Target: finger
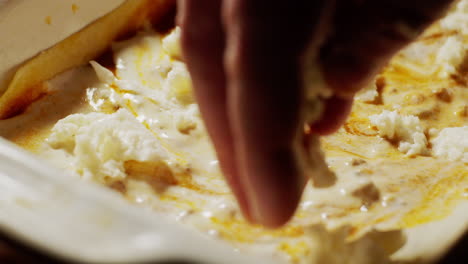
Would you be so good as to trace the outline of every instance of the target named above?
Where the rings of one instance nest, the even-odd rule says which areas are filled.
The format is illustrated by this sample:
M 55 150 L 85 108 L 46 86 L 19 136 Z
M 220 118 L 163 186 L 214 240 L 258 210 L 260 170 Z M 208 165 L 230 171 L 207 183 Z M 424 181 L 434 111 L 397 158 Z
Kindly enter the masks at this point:
M 322 114 L 321 118 L 317 121 L 310 125 L 311 132 L 316 134 L 323 135 L 329 135 L 337 130 L 343 125 L 351 111 L 353 100 L 345 98 L 334 96 L 325 100 L 325 107 Z
M 339 95 L 349 98 L 358 90 L 365 86 L 382 68 L 396 52 L 413 40 L 433 21 L 443 15 L 451 2 L 451 0 L 415 0 L 411 1 L 403 0 L 358 1 L 338 0 L 334 20 L 334 31 L 320 51 L 320 59 L 327 82 Z
M 300 58 L 315 28 L 314 18 L 318 20 L 322 1 L 297 1 L 293 3 L 286 3 L 282 1 L 271 1 L 227 0 L 223 6 L 227 39 L 227 48 L 225 62 L 228 84 L 228 112 L 230 119 L 235 143 L 238 169 L 246 188 L 250 206 L 251 215 L 256 222 L 271 227 L 276 227 L 285 223 L 294 212 L 306 181 L 304 174 L 298 164 L 299 131 L 303 131 L 302 119 L 303 89 Z
M 181 43 L 185 60 L 193 81 L 195 94 L 203 118 L 216 150 L 222 171 L 233 191 L 245 216 L 249 219 L 249 212 L 247 200 L 236 168 L 232 136 L 226 110 L 226 82 L 223 68 L 224 36 L 220 18 L 220 9 L 222 1 L 216 0 L 181 0 L 179 4 L 178 22 L 182 30 Z

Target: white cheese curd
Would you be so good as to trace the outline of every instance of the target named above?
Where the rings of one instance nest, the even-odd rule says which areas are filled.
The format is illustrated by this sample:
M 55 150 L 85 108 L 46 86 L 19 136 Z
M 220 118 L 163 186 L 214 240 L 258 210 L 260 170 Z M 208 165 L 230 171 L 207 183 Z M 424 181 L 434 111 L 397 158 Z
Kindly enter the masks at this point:
M 402 152 L 409 156 L 425 154 L 427 153 L 427 139 L 424 133 L 424 129 L 418 117 L 410 115 L 408 116 L 403 116 L 394 111 L 390 111 L 384 110 L 381 114 L 369 116 L 371 123 L 377 127 L 380 136 L 396 142 L 398 143 L 398 149 Z
M 99 80 L 105 84 L 111 85 L 112 84 L 117 84 L 118 80 L 117 80 L 112 72 L 99 64 L 95 61 L 91 61 L 90 63 L 93 68 L 94 69 Z
M 466 53 L 467 48 L 463 41 L 460 37 L 456 36 L 450 36 L 440 48 L 436 58 L 436 63 L 440 66 L 441 70 L 439 74 L 440 77 L 445 78 L 456 73 L 458 68 L 464 60 Z
M 181 48 L 179 40 L 181 35 L 181 29 L 177 26 L 175 29 L 170 32 L 170 34 L 165 37 L 162 41 L 163 48 L 166 53 L 170 56 L 174 58 L 177 58 L 181 56 Z
M 125 105 L 136 117 L 139 121 L 143 123 L 154 133 L 159 136 L 158 138 L 166 149 L 178 157 L 177 167 L 189 166 L 194 174 L 213 175 L 210 171 L 214 171 L 210 162 L 217 159 L 205 129 L 196 103 L 193 96 L 191 80 L 185 64 L 170 56 L 164 49 L 164 43 L 178 42 L 178 35 L 171 34 L 163 38 L 151 32 L 146 32 L 135 38 L 114 45 L 115 58 L 117 62 L 116 79 L 117 88 L 124 97 L 131 98 Z M 194 177 L 195 180 L 204 181 L 206 177 Z
M 448 160 L 455 161 L 459 160 L 468 163 L 468 125 L 463 127 L 444 128 L 435 138 L 431 140 L 432 145 L 433 155 L 437 157 L 447 158 Z
M 111 113 L 113 112 L 124 104 L 124 99 L 115 90 L 105 86 L 100 88 L 93 87 L 86 89 L 86 98 L 89 104 L 94 110 L 103 112 L 107 112 Z
M 184 106 L 187 106 L 191 104 L 195 104 L 195 100 L 192 91 L 192 84 L 190 76 L 186 67 L 184 63 L 178 62 L 174 62 L 171 69 L 168 73 L 163 85 L 163 90 L 167 92 L 168 100 L 177 100 L 177 104 L 178 103 Z
M 468 0 L 460 0 L 453 11 L 449 13 L 449 15 L 440 21 L 440 24 L 442 28 L 449 30 L 457 30 L 464 34 L 468 34 L 468 16 L 466 15 L 468 12 Z
M 125 161 L 155 162 L 168 158 L 168 155 L 161 146 L 157 139 L 125 109 L 122 109 L 112 114 L 93 113 L 85 114 L 77 114 L 71 115 L 60 121 L 55 125 L 48 139 L 49 146 L 66 150 L 74 156 L 74 167 L 84 178 L 91 179 L 104 183 L 107 183 L 126 178 L 124 165 Z
M 373 81 L 366 87 L 359 91 L 356 95 L 355 99 L 358 100 L 365 102 L 371 102 L 375 100 L 378 96 L 379 94 L 377 90 L 377 86 L 375 82 L 376 81 Z
M 73 156 L 78 173 L 87 178 L 93 178 L 101 182 L 125 179 L 125 161 L 152 162 L 164 160 L 174 174 L 188 169 L 194 174 L 200 174 L 204 176 L 194 177 L 195 182 L 202 184 L 208 180 L 215 182 L 214 189 L 222 191 L 228 189 L 222 179 L 208 179 L 219 174 L 218 162 L 214 167 L 215 154 L 204 128 L 198 108 L 193 97 L 190 76 L 184 64 L 171 57 L 163 48 L 163 42 L 177 45 L 178 36 L 173 34 L 163 38 L 148 29 L 132 39 L 114 44 L 116 67 L 115 74 L 94 61 L 90 62 L 100 82 L 86 90 L 86 101 L 97 113 L 71 116 L 57 123 L 48 139 L 49 144 L 55 148 L 63 149 Z M 118 137 L 115 148 L 123 147 L 131 148 L 126 153 L 108 158 L 107 149 L 111 147 L 111 141 L 100 140 L 104 138 Z M 85 147 L 97 155 L 104 156 L 98 159 L 84 155 Z M 145 142 L 144 146 L 125 144 L 129 140 Z M 98 134 L 100 136 L 91 143 L 96 145 L 86 146 L 86 134 L 91 141 Z M 145 149 L 140 156 L 136 155 L 140 146 Z M 163 41 L 168 38 L 173 40 Z M 101 127 L 104 123 L 108 126 Z

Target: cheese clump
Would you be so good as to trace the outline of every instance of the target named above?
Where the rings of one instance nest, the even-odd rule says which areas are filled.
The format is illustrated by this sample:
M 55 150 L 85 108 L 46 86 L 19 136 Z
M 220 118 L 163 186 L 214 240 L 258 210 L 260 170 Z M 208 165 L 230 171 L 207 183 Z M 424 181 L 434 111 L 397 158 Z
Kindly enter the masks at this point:
M 356 94 L 356 100 L 362 101 L 365 102 L 371 102 L 375 100 L 379 95 L 376 83 L 373 81 Z
M 410 115 L 408 116 L 399 115 L 396 111 L 390 111 L 384 110 L 381 114 L 369 116 L 371 123 L 377 127 L 379 132 L 379 135 L 388 139 L 393 140 L 398 142 L 398 150 L 409 156 L 419 155 L 427 153 L 427 139 L 424 133 L 424 129 L 418 117 Z
M 82 175 L 86 179 L 92 179 L 104 183 L 112 182 L 126 178 L 124 165 L 126 161 L 132 161 L 149 162 L 160 161 L 168 156 L 154 135 L 142 124 L 137 121 L 131 113 L 124 109 L 121 109 L 112 114 L 94 113 L 71 115 L 61 120 L 53 127 L 52 132 L 48 139 L 48 144 L 52 147 L 58 149 L 63 149 L 68 152 L 73 156 L 73 165 L 77 172 Z
M 437 137 L 431 140 L 433 151 L 433 155 L 437 157 L 442 157 L 452 161 L 460 160 L 468 164 L 468 125 L 463 127 L 445 128 L 441 130 Z
M 174 58 L 180 57 L 182 52 L 181 51 L 180 39 L 181 35 L 181 28 L 177 27 L 169 33 L 167 36 L 162 39 L 162 46 L 165 52 L 170 56 Z
M 462 64 L 466 54 L 466 47 L 460 38 L 455 36 L 450 36 L 446 41 L 439 50 L 436 58 L 436 62 L 441 68 L 440 77 L 446 78 L 453 74 L 456 74 L 459 66 Z
M 457 3 L 454 10 L 451 13 L 439 22 L 442 28 L 449 30 L 457 30 L 463 33 L 468 33 L 468 16 L 465 15 L 468 13 L 468 0 L 462 0 Z

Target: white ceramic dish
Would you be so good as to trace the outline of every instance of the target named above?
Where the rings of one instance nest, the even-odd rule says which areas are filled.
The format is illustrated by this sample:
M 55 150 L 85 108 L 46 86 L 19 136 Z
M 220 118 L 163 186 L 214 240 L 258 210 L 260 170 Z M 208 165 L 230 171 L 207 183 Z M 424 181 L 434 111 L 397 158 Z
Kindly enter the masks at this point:
M 0 94 L 3 92 L 4 86 L 16 67 L 26 60 L 34 56 L 41 51 L 48 48 L 76 32 L 96 19 L 104 15 L 117 7 L 125 1 L 123 0 L 102 0 L 98 1 L 88 0 L 81 0 L 77 1 L 69 0 L 43 0 L 39 1 L 21 0 L 0 0 Z
M 166 220 L 163 215 L 132 206 L 123 200 L 118 194 L 99 186 L 69 177 L 64 177 L 62 171 L 55 170 L 42 161 L 4 140 L 0 139 L 0 218 L 0 230 L 22 242 L 60 258 L 68 260 L 91 263 L 134 263 L 162 261 L 191 261 L 198 263 L 271 263 L 273 262 L 239 254 L 229 247 Z

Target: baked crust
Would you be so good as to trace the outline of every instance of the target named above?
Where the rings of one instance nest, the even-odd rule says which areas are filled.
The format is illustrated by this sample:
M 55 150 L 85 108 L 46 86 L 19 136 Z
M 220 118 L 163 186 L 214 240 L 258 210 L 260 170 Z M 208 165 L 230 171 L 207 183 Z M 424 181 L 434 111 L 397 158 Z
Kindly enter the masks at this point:
M 110 45 L 115 40 L 141 27 L 148 20 L 156 24 L 175 4 L 175 0 L 128 0 L 110 13 L 92 23 L 80 31 L 72 35 L 61 42 L 37 55 L 20 66 L 12 78 L 5 93 L 0 98 L 0 119 L 5 119 L 13 116 L 23 111 L 26 107 L 46 93 L 46 91 L 41 83 L 52 78 L 58 74 L 80 65 L 84 65 L 104 52 Z

